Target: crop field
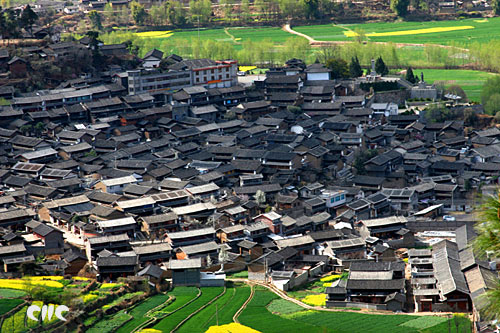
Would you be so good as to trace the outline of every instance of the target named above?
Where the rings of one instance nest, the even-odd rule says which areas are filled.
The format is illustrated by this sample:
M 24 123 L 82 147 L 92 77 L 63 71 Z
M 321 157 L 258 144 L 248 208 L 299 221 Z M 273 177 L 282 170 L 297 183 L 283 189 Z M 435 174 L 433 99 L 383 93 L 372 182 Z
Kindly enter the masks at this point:
M 23 300 L 17 299 L 2 299 L 0 302 L 0 315 L 2 315 L 10 311 L 16 307 L 17 306 L 23 303 Z
M 284 31 L 278 27 L 264 27 L 256 28 L 236 27 L 225 29 L 219 28 L 215 29 L 185 30 L 163 31 L 152 31 L 135 33 L 136 36 L 143 38 L 168 39 L 173 41 L 178 40 L 194 40 L 200 38 L 200 40 L 210 40 L 224 42 L 231 42 L 235 44 L 239 44 L 247 40 L 250 40 L 256 42 L 267 39 L 271 40 L 276 43 L 283 43 L 286 39 L 294 36 Z
M 203 288 L 201 296 L 196 299 L 184 307 L 172 313 L 163 319 L 157 324 L 152 329 L 157 329 L 163 332 L 169 332 L 177 326 L 177 325 L 191 314 L 199 310 L 203 306 L 212 300 L 223 292 L 223 288 L 213 287 L 215 288 Z
M 228 287 L 225 294 L 191 318 L 180 327 L 178 331 L 187 333 L 192 332 L 205 332 L 209 327 L 217 324 L 216 311 L 218 312 L 218 321 L 219 325 L 229 324 L 229 323 L 233 322 L 233 316 L 248 298 L 250 294 L 250 287 Z
M 486 42 L 500 37 L 500 17 L 495 18 L 481 19 L 472 19 L 441 21 L 418 22 L 368 23 L 358 24 L 299 26 L 292 28 L 317 40 L 330 41 L 345 41 L 354 40 L 358 32 L 363 32 L 368 40 L 380 42 L 409 43 L 427 44 L 427 43 L 448 45 L 453 44 L 462 44 L 465 46 L 471 42 Z
M 15 298 L 22 297 L 26 295 L 26 292 L 22 291 L 23 290 L 5 289 L 0 289 L 0 298 Z
M 121 333 L 126 333 L 130 332 L 137 327 L 148 320 L 150 319 L 144 315 L 152 309 L 160 305 L 168 300 L 170 296 L 163 294 L 158 294 L 149 298 L 142 302 L 138 305 L 133 308 L 129 313 L 133 318 L 133 319 L 129 321 L 118 329 L 116 332 Z
M 414 73 L 418 75 L 423 71 L 425 81 L 429 83 L 442 82 L 447 88 L 451 85 L 458 85 L 462 87 L 466 93 L 469 101 L 480 102 L 480 95 L 482 86 L 488 78 L 495 74 L 480 71 L 466 70 L 429 69 L 413 69 Z
M 470 322 L 466 317 L 458 316 L 451 319 L 428 316 L 422 317 L 410 315 L 386 315 L 362 314 L 353 312 L 299 311 L 292 306 L 288 306 L 282 301 L 274 304 L 278 296 L 266 290 L 257 290 L 252 300 L 239 318 L 240 322 L 244 325 L 263 332 L 281 332 L 294 331 L 321 332 L 343 333 L 356 332 L 376 332 L 407 333 L 420 332 L 431 333 L 446 332 L 448 325 L 460 332 L 471 332 Z M 286 314 L 276 315 L 269 311 Z

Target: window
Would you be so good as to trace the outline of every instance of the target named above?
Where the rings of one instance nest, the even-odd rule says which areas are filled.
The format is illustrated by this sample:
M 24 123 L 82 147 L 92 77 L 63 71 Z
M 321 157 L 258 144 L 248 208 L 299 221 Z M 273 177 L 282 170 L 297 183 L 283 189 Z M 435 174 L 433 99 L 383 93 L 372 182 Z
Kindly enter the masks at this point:
M 335 198 L 335 202 L 337 202 L 341 200 L 340 197 L 341 196 L 336 196 Z
M 334 203 L 334 198 L 332 198 L 331 201 L 331 203 Z
M 341 196 L 341 200 L 344 200 L 345 199 L 345 195 L 343 194 L 341 194 L 340 198 Z

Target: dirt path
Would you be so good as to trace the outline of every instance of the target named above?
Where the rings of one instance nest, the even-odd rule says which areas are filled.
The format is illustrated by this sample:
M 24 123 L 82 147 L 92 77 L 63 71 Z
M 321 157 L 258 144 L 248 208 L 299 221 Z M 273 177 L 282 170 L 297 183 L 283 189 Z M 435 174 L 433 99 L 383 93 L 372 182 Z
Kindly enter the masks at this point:
M 233 317 L 233 321 L 236 323 L 240 323 L 238 319 L 238 318 L 248 304 L 252 299 L 254 295 L 254 286 L 250 283 L 246 282 L 249 284 L 251 289 L 251 293 L 248 298 L 245 302 L 235 314 Z
M 324 41 L 316 40 L 310 36 L 299 32 L 291 28 L 290 24 L 286 24 L 281 29 L 287 32 L 307 39 L 312 47 L 318 47 L 332 45 L 339 45 L 353 43 L 356 41 Z M 404 47 L 421 47 L 436 46 L 442 48 L 459 50 L 464 52 L 468 52 L 468 49 L 451 46 L 447 45 L 435 44 L 430 44 L 408 43 L 391 43 L 399 48 Z M 389 42 L 369 42 L 376 44 L 385 45 L 389 44 Z

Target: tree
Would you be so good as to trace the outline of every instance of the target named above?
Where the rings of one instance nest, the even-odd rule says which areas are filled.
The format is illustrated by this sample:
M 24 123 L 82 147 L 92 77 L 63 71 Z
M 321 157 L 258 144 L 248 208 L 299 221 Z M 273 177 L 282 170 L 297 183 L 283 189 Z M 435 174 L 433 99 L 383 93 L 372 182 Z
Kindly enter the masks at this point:
M 209 0 L 193 0 L 189 2 L 189 7 L 191 19 L 191 23 L 197 23 L 198 21 L 202 23 L 206 23 L 209 22 L 212 13 L 211 8 L 211 1 Z
M 45 129 L 45 124 L 41 122 L 38 122 L 34 127 L 35 134 L 39 136 L 42 134 Z
M 415 84 L 417 82 L 417 78 L 415 76 L 411 67 L 408 67 L 406 72 L 405 79 L 409 82 Z
M 484 203 L 480 206 L 479 213 L 479 220 L 475 227 L 477 234 L 477 236 L 472 244 L 476 254 L 483 257 L 496 258 L 500 257 L 500 233 L 497 231 L 500 230 L 500 191 L 495 198 L 493 195 L 486 199 Z M 481 310 L 487 318 L 492 319 L 500 317 L 500 280 L 496 280 L 494 288 L 489 290 L 485 293 L 484 299 L 486 304 Z
M 363 71 L 360 65 L 359 60 L 357 56 L 351 58 L 351 62 L 349 66 L 349 71 L 350 77 L 355 78 L 360 77 L 363 75 Z
M 241 15 L 241 19 L 243 22 L 247 22 L 250 15 L 249 0 L 242 0 L 241 2 L 240 9 Z
M 30 131 L 31 133 L 32 127 L 32 126 L 28 124 L 27 124 L 25 125 L 24 125 L 20 127 L 20 131 L 25 135 L 27 135 Z
M 93 28 L 97 30 L 102 30 L 102 19 L 100 14 L 95 10 L 91 10 L 88 14 L 88 16 Z
M 496 113 L 500 111 L 500 93 L 496 93 L 498 94 L 493 94 L 487 101 L 484 105 L 484 108 L 487 114 L 491 115 L 495 115 Z
M 467 102 L 467 96 L 464 90 L 458 85 L 451 85 L 446 89 L 444 93 L 447 94 L 451 94 L 456 95 L 461 97 L 461 101 L 463 102 Z
M 148 14 L 145 9 L 142 5 L 135 1 L 132 1 L 130 5 L 132 18 L 137 25 L 143 25 L 146 20 L 148 16 Z
M 401 17 L 405 17 L 408 11 L 408 7 L 410 2 L 410 0 L 391 0 L 390 5 L 391 10 L 393 10 L 397 15 Z
M 303 9 L 304 14 L 307 19 L 315 19 L 319 17 L 319 4 L 318 0 L 301 0 L 301 6 Z
M 383 60 L 381 56 L 378 57 L 375 64 L 375 68 L 376 72 L 382 76 L 386 75 L 390 72 L 389 71 Z
M 257 190 L 256 195 L 255 193 L 255 198 L 256 202 L 260 205 L 263 205 L 266 201 L 266 196 L 264 192 L 260 190 Z
M 481 100 L 483 105 L 485 105 L 493 95 L 498 94 L 500 94 L 500 76 L 496 75 L 495 76 L 488 78 L 488 79 L 483 85 L 481 92 Z
M 495 15 L 499 15 L 500 13 L 500 5 L 499 0 L 492 0 L 491 4 L 492 10 L 493 8 L 493 12 Z
M 170 23 L 171 24 L 175 26 L 181 26 L 185 24 L 186 22 L 186 15 L 185 10 L 181 3 L 178 1 L 170 1 L 165 5 L 167 6 L 166 13 L 167 18 Z
M 298 114 L 302 113 L 302 109 L 298 106 L 288 105 L 287 107 L 287 111 L 292 112 L 290 113 Z
M 94 68 L 97 69 L 101 68 L 103 66 L 103 62 L 104 60 L 102 55 L 99 49 L 99 44 L 100 42 L 98 38 L 99 38 L 99 32 L 95 31 L 88 31 L 85 36 L 88 36 L 90 40 L 89 45 L 91 50 L 92 56 L 92 63 Z
M 356 173 L 362 175 L 366 173 L 365 166 L 366 162 L 378 155 L 378 154 L 377 150 L 371 149 L 367 149 L 369 150 L 363 150 L 358 152 L 355 158 L 353 165 L 356 170 Z
M 35 23 L 38 19 L 38 15 L 32 10 L 29 4 L 23 9 L 20 20 L 20 22 L 22 25 L 30 34 L 32 37 L 32 28 Z
M 464 123 L 468 126 L 476 126 L 477 123 L 479 119 L 477 115 L 472 108 L 467 108 L 464 112 Z
M 326 63 L 326 67 L 330 69 L 331 71 L 332 78 L 335 79 L 348 78 L 349 76 L 349 68 L 347 63 L 345 60 L 338 58 L 331 58 L 333 59 L 328 59 Z

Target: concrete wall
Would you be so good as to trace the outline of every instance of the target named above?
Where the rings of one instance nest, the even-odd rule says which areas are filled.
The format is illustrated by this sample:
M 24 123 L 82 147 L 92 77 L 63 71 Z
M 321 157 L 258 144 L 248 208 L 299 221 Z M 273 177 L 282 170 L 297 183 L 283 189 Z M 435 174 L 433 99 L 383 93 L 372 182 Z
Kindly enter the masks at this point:
M 265 279 L 265 273 L 263 272 L 251 272 L 249 271 L 248 275 L 248 279 L 251 280 L 264 281 Z
M 319 275 L 323 272 L 325 264 L 323 263 L 320 264 L 310 270 L 309 271 L 309 275 L 312 277 Z
M 387 310 L 387 306 L 384 304 L 378 304 L 362 303 L 358 302 L 338 301 L 327 301 L 326 304 L 327 307 L 350 307 L 366 309 L 377 310 Z
M 468 223 L 471 227 L 475 223 L 471 221 L 470 222 L 466 221 L 416 221 L 414 222 L 407 222 L 406 228 L 413 232 L 430 231 L 453 231 L 458 228 Z
M 293 285 L 292 287 L 300 286 L 308 281 L 308 272 L 306 271 L 301 274 L 296 276 L 293 280 Z

